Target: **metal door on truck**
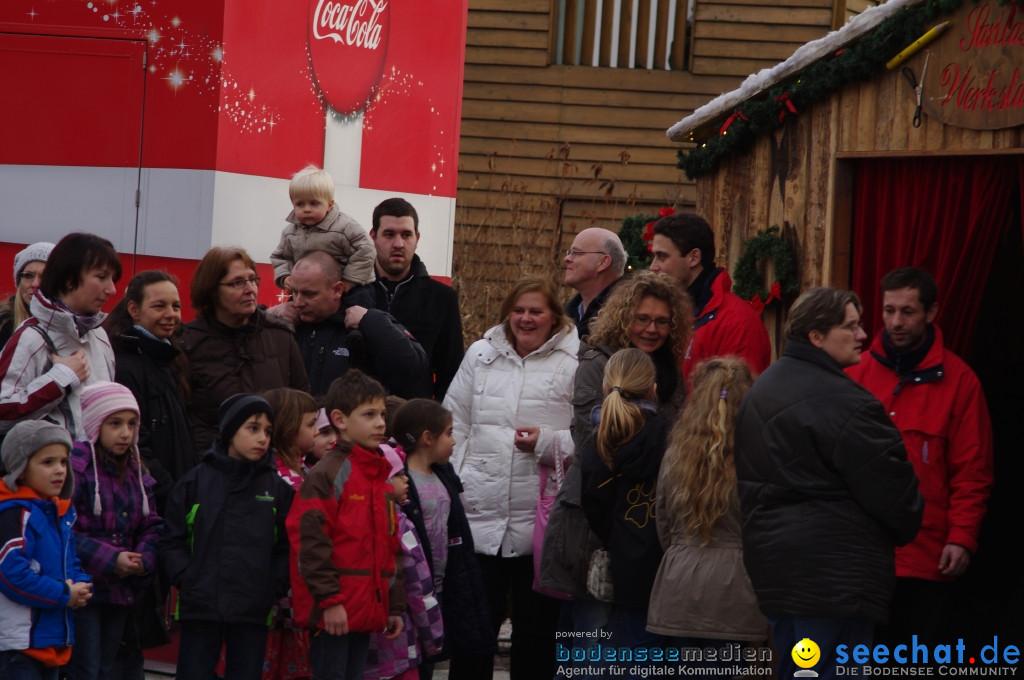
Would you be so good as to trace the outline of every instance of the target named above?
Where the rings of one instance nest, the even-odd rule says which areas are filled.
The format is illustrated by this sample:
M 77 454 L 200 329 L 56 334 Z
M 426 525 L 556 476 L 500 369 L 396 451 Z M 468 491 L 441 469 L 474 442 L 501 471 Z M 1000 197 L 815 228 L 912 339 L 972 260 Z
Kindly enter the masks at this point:
M 137 202 L 143 122 L 145 41 L 0 33 L 0 141 L 0 242 L 27 243 L 43 240 L 56 241 L 70 231 L 90 231 L 110 239 L 119 252 L 134 252 L 137 226 Z

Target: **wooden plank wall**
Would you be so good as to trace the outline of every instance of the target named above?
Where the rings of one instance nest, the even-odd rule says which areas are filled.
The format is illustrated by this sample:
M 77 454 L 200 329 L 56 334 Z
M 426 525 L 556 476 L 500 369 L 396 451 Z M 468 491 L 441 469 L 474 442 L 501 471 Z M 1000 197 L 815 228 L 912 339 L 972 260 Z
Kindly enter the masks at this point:
M 470 0 L 461 128 L 453 277 L 463 299 L 467 340 L 479 337 L 483 314 L 496 308 L 492 297 L 523 273 L 543 271 L 559 277 L 562 254 L 578 231 L 594 225 L 617 231 L 627 214 L 653 214 L 665 204 L 691 210 L 698 202 L 697 186 L 675 167 L 678 146 L 664 135 L 668 127 L 723 92 L 735 89 L 749 73 L 778 63 L 804 42 L 825 35 L 832 23 L 832 0 L 783 0 L 786 4 L 737 4 L 737 0 L 696 0 L 696 33 L 703 36 L 702 72 L 555 65 L 557 0 Z M 579 1 L 592 5 L 592 0 L 567 0 L 567 14 Z M 651 7 L 649 0 L 621 0 L 624 7 L 635 1 Z M 710 26 L 703 35 L 701 16 Z M 612 47 L 602 46 L 605 57 Z
M 913 92 L 898 70 L 884 72 L 869 81 L 850 85 L 787 122 L 784 127 L 757 140 L 749 153 L 729 158 L 716 172 L 697 181 L 697 211 L 706 217 L 715 230 L 719 249 L 718 260 L 734 267 L 746 239 L 773 223 L 784 227 L 785 236 L 793 244 L 798 256 L 802 289 L 818 285 L 849 286 L 852 194 L 851 172 L 857 159 L 881 156 L 922 156 L 1024 153 L 1024 127 L 995 130 L 970 130 L 947 126 L 925 114 L 920 129 L 911 125 L 915 104 Z M 778 341 L 782 318 L 770 324 Z M 912 60 L 909 65 L 918 70 L 922 66 Z
M 833 25 L 833 0 L 780 0 L 774 3 L 767 3 L 762 0 L 698 0 L 696 6 L 691 56 L 691 71 L 696 74 L 745 76 L 783 61 L 802 45 L 823 36 Z

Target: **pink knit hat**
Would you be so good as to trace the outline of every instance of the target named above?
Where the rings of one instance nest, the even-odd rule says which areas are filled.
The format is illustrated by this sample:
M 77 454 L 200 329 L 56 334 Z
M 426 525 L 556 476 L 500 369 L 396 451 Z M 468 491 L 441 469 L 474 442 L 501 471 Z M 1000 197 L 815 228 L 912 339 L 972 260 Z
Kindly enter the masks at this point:
M 95 452 L 95 447 L 100 445 L 99 441 L 102 424 L 109 416 L 122 411 L 130 411 L 140 418 L 140 411 L 134 395 L 126 386 L 112 382 L 100 381 L 83 387 L 81 394 L 81 400 L 83 427 L 88 439 L 94 468 L 98 470 Z M 142 464 L 138 448 L 139 430 L 137 425 L 130 448 L 131 453 L 135 460 L 140 489 L 142 489 L 142 503 L 143 513 L 148 516 L 150 511 L 143 481 Z M 99 474 L 95 479 L 93 515 L 101 514 L 102 507 L 99 491 Z

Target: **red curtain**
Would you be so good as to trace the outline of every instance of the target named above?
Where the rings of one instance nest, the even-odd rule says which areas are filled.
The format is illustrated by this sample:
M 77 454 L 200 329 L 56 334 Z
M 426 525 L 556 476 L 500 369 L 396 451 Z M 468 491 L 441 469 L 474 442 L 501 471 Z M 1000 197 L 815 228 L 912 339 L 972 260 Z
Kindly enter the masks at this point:
M 961 357 L 968 357 L 979 304 L 999 237 L 1015 212 L 1008 204 L 1022 178 L 1020 158 L 991 156 L 861 160 L 856 167 L 853 219 L 853 287 L 864 304 L 863 320 L 872 337 L 881 326 L 881 294 L 878 281 L 887 272 L 902 266 L 917 266 L 931 273 L 938 283 L 940 311 L 936 320 L 944 335 L 946 345 Z

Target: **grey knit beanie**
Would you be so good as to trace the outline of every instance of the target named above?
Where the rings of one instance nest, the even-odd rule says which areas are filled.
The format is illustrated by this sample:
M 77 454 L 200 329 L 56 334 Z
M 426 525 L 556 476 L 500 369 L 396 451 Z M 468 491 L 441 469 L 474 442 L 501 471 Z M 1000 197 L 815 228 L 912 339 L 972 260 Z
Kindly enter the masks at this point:
M 7 433 L 0 452 L 6 471 L 3 481 L 10 490 L 14 491 L 18 489 L 17 480 L 24 472 L 30 459 L 38 450 L 50 444 L 64 444 L 70 452 L 73 446 L 72 438 L 66 429 L 53 423 L 41 420 L 27 420 L 18 423 Z M 73 476 L 69 460 L 66 480 L 60 494 L 61 498 L 70 498 L 73 487 Z
M 28 246 L 16 254 L 14 258 L 14 280 L 16 289 L 20 284 L 20 276 L 24 269 L 28 264 L 35 261 L 46 262 L 55 244 L 48 242 L 37 242 Z

